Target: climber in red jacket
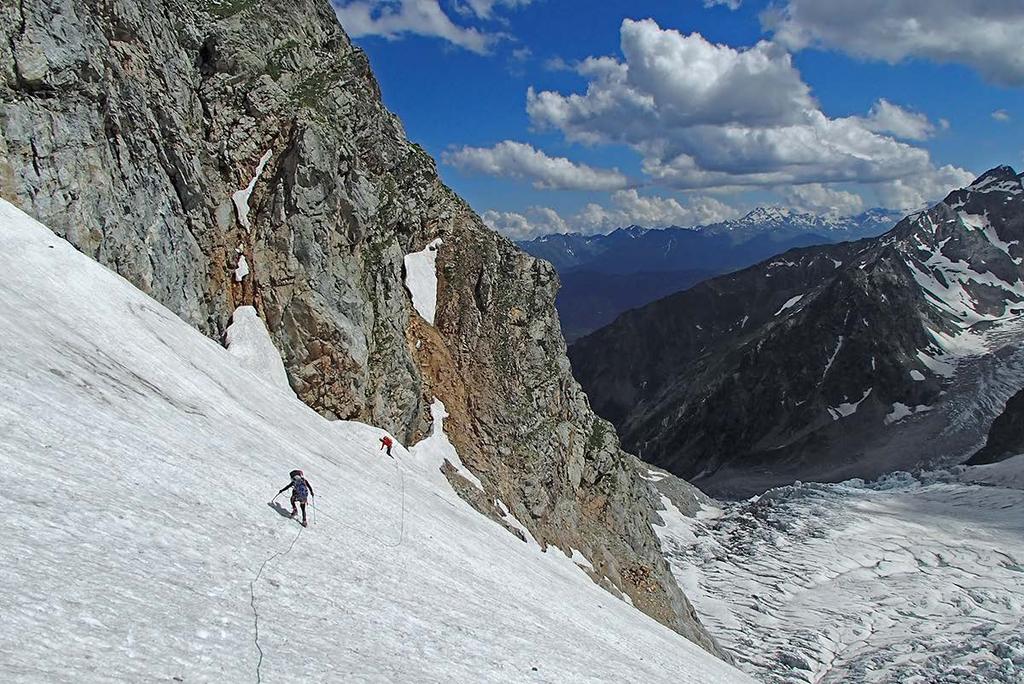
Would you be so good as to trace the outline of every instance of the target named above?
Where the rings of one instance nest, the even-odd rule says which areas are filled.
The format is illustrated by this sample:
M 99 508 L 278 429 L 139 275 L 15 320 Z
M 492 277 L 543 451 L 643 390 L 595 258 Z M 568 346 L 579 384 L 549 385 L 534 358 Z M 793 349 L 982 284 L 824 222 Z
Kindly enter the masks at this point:
M 386 435 L 379 440 L 381 444 L 381 450 L 386 450 L 387 456 L 394 458 L 392 454 L 393 440 L 388 436 Z

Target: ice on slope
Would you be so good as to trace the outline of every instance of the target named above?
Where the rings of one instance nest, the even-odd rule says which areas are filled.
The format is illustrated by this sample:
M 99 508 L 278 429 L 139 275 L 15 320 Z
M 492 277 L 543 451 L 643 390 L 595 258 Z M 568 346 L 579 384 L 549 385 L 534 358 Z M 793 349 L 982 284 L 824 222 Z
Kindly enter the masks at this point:
M 423 250 L 406 255 L 404 259 L 405 269 L 405 282 L 412 298 L 414 308 L 427 323 L 434 325 L 436 311 L 437 293 L 436 259 L 437 251 L 442 243 L 441 238 L 437 238 L 426 246 Z
M 749 673 L 767 683 L 800 682 L 856 684 L 895 682 L 981 684 L 1024 682 L 1024 490 L 1024 456 L 994 466 L 960 469 L 923 483 L 904 473 L 868 486 L 859 480 L 835 485 L 808 484 L 776 489 L 749 501 L 730 504 L 696 518 L 662 514 L 666 526 L 657 528 L 676 576 L 710 630 Z
M 395 445 L 396 461 L 380 456 L 377 428 L 350 422 L 330 422 L 246 372 L 230 353 L 0 199 L 0 486 L 0 510 L 4 511 L 4 570 L 0 577 L 0 679 L 24 682 L 142 681 L 255 682 L 257 659 L 249 582 L 272 553 L 291 552 L 268 562 L 255 589 L 264 682 L 620 681 L 727 682 L 751 680 L 597 587 L 561 553 L 541 553 L 474 511 Z M 266 504 L 296 466 L 303 468 L 317 490 L 316 524 L 304 531 Z
M 291 397 L 296 397 L 290 385 L 283 361 L 256 309 L 251 306 L 240 306 L 233 313 L 232 320 L 225 333 L 226 348 L 238 361 L 243 367 L 275 388 Z
M 980 178 L 969 186 L 972 191 L 985 193 L 994 192 L 1005 192 L 1013 194 L 1019 194 L 1023 191 L 1021 177 L 1017 177 L 1012 179 L 1007 179 L 996 174 L 992 174 L 985 177 Z

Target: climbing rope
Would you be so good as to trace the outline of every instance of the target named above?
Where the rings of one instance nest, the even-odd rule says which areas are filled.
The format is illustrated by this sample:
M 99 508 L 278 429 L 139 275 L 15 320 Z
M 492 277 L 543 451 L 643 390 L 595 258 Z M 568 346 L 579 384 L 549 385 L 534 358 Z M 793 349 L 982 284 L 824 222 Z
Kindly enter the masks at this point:
M 400 533 L 397 541 L 388 541 L 359 528 L 331 515 L 317 511 L 315 496 L 311 497 L 311 524 L 316 524 L 317 515 L 322 515 L 342 526 L 375 541 L 384 547 L 395 548 L 401 546 L 404 540 L 406 509 L 406 491 L 404 475 L 396 460 L 395 467 L 400 477 L 401 491 Z M 258 660 L 256 668 L 257 684 L 262 684 L 261 667 L 265 656 L 259 641 L 259 616 L 255 602 L 255 585 L 260 578 L 266 566 L 274 559 L 288 555 L 296 544 L 304 528 L 300 527 L 294 538 L 285 550 L 276 552 L 264 560 L 255 576 L 250 582 L 250 604 L 254 617 L 254 643 L 258 652 Z
M 254 588 L 255 584 L 259 579 L 264 569 L 268 563 L 276 558 L 284 556 L 291 552 L 303 530 L 300 526 L 298 531 L 286 550 L 274 553 L 263 562 L 256 575 L 250 582 L 250 603 L 254 616 L 254 625 L 255 629 L 254 642 L 259 655 L 256 670 L 257 684 L 261 684 L 261 668 L 264 657 L 264 653 L 259 642 L 259 617 L 255 602 L 255 592 Z

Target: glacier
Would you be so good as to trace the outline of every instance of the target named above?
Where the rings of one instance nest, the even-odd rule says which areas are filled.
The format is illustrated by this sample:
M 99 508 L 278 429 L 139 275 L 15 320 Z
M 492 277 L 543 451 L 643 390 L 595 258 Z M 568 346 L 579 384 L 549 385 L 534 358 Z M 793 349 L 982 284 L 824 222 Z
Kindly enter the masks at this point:
M 990 466 L 964 467 L 921 473 L 895 473 L 870 484 L 858 479 L 836 484 L 796 483 L 741 502 L 704 504 L 694 517 L 686 517 L 665 497 L 664 526 L 656 527 L 675 574 L 709 629 L 747 672 L 767 683 L 889 683 L 1009 684 L 1024 681 L 1024 456 Z

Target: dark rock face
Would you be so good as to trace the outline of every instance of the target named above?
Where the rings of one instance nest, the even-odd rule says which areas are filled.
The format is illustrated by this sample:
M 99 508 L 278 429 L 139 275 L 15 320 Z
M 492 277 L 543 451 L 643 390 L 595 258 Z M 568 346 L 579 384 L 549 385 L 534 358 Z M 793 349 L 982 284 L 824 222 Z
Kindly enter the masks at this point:
M 570 351 L 574 370 L 597 412 L 615 423 L 626 445 L 642 458 L 694 482 L 714 495 L 746 495 L 797 479 L 829 480 L 871 476 L 928 462 L 959 461 L 974 450 L 1009 390 L 1024 359 L 1018 351 L 1024 302 L 1024 189 L 1014 170 L 1000 166 L 926 212 L 909 216 L 883 237 L 791 251 L 743 271 L 706 282 L 620 317 L 611 325 L 574 343 Z
M 1024 390 L 1021 390 L 1008 401 L 1004 411 L 993 422 L 985 446 L 967 461 L 967 465 L 980 465 L 994 463 L 1024 453 Z
M 578 549 L 592 561 L 603 587 L 628 594 L 639 608 L 709 649 L 718 652 L 671 577 L 651 528 L 653 494 L 605 421 L 595 417 L 571 374 L 553 304 L 558 281 L 552 269 L 487 229 L 467 205 L 439 181 L 433 159 L 406 139 L 399 120 L 385 109 L 365 54 L 350 43 L 326 0 L 201 0 L 19 0 L 0 7 L 0 193 L 215 339 L 222 334 L 236 306 L 255 304 L 283 356 L 291 385 L 302 400 L 328 417 L 357 419 L 385 427 L 411 442 L 424 433 L 433 396 L 443 399 L 452 415 L 447 432 L 486 487 L 486 499 L 500 498 L 543 544 Z M 429 326 L 415 313 L 403 284 L 403 257 L 439 237 L 437 326 Z

